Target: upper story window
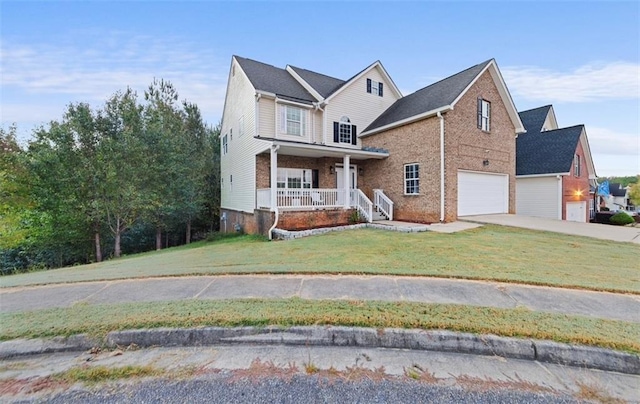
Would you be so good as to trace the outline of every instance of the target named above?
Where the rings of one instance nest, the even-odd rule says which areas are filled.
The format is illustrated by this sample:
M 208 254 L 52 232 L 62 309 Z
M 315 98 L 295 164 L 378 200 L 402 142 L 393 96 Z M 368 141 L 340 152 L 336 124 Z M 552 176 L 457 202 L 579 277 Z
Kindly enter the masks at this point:
M 342 116 L 339 122 L 334 122 L 334 143 L 346 143 L 354 145 L 357 145 L 357 130 L 356 125 L 352 125 L 349 118 L 345 116 Z
M 383 84 L 382 82 L 378 82 L 370 79 L 367 79 L 367 93 L 369 93 L 380 96 L 381 98 L 383 95 Z
M 225 155 L 228 153 L 228 136 L 226 135 L 224 135 L 222 139 L 222 154 Z
M 279 131 L 284 134 L 298 136 L 304 136 L 306 133 L 306 123 L 307 111 L 297 107 L 286 105 L 282 105 L 280 108 L 280 123 Z
M 574 160 L 574 176 L 579 177 L 580 177 L 581 173 L 581 162 L 580 155 L 576 154 L 575 153 Z
M 405 195 L 415 195 L 419 194 L 419 164 L 408 164 L 404 166 Z
M 478 102 L 477 107 L 478 111 L 477 120 L 477 127 L 484 131 L 489 132 L 491 127 L 491 103 L 488 101 L 478 97 Z

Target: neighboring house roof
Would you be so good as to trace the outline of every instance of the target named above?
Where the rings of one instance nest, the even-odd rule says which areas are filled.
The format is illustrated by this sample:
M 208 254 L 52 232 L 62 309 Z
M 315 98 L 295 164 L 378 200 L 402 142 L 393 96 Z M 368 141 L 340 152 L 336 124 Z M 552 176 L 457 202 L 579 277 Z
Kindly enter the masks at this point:
M 570 172 L 580 137 L 584 130 L 584 125 L 577 125 L 571 127 L 535 133 L 527 133 L 519 134 L 516 140 L 516 175 L 562 174 Z
M 272 93 L 287 99 L 309 103 L 316 101 L 312 95 L 296 80 L 284 69 L 277 68 L 277 67 L 253 60 L 236 56 L 234 56 L 247 76 L 249 80 L 256 90 Z
M 612 196 L 617 197 L 626 197 L 626 189 L 622 187 L 620 183 L 609 183 L 609 191 Z
M 547 117 L 552 106 L 550 105 L 540 107 L 524 111 L 518 113 L 525 129 L 529 133 L 536 133 L 541 132 L 543 126 Z
M 288 66 L 292 69 L 305 81 L 319 93 L 323 98 L 327 98 L 331 94 L 341 87 L 346 81 L 332 77 L 305 69 L 292 66 Z
M 370 131 L 408 118 L 452 104 L 456 99 L 492 60 L 490 60 L 474 66 L 454 75 L 439 81 L 402 98 L 397 101 L 393 104 L 367 127 L 364 132 Z

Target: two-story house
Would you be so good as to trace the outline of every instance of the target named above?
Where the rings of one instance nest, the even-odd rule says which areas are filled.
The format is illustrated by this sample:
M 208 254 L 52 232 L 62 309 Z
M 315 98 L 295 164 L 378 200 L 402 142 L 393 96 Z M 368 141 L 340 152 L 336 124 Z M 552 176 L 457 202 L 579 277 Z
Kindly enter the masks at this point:
M 516 214 L 572 221 L 587 222 L 594 216 L 597 205 L 595 191 L 597 186 L 595 170 L 584 124 L 559 129 L 554 109 L 551 105 L 520 112 L 520 117 L 527 132 L 518 135 L 516 143 L 517 156 L 516 161 Z
M 222 230 L 267 234 L 275 227 L 290 230 L 347 224 L 356 211 L 365 221 L 372 221 L 376 212 L 385 218 L 427 223 L 455 220 L 458 216 L 487 213 L 506 213 L 515 211 L 515 133 L 524 129 L 494 59 L 474 66 L 405 97 L 400 92 L 380 62 L 375 62 L 346 81 L 289 65 L 284 69 L 234 55 L 231 63 L 221 131 Z

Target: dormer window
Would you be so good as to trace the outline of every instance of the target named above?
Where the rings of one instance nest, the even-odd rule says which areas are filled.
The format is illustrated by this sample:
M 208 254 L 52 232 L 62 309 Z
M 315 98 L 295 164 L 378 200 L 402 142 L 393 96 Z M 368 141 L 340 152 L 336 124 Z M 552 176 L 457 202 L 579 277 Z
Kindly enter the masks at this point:
M 345 143 L 355 145 L 357 144 L 357 130 L 356 126 L 351 124 L 350 119 L 346 116 L 342 116 L 339 122 L 334 122 L 334 143 Z
M 380 96 L 381 98 L 383 95 L 383 84 L 382 82 L 378 82 L 371 79 L 367 79 L 367 93 L 369 93 Z

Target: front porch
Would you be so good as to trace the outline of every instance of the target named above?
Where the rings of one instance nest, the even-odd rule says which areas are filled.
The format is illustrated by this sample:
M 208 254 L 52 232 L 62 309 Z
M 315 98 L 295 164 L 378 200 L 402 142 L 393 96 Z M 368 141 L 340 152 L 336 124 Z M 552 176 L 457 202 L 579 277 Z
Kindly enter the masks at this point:
M 371 222 L 375 219 L 374 212 L 382 212 L 386 219 L 392 219 L 392 202 L 379 190 L 368 189 L 374 203 L 358 185 L 363 182 L 363 167 L 367 160 L 384 158 L 388 156 L 387 152 L 356 149 L 351 149 L 275 141 L 268 149 L 256 156 L 256 183 L 255 208 L 281 212 L 331 210 L 356 210 L 364 221 Z

